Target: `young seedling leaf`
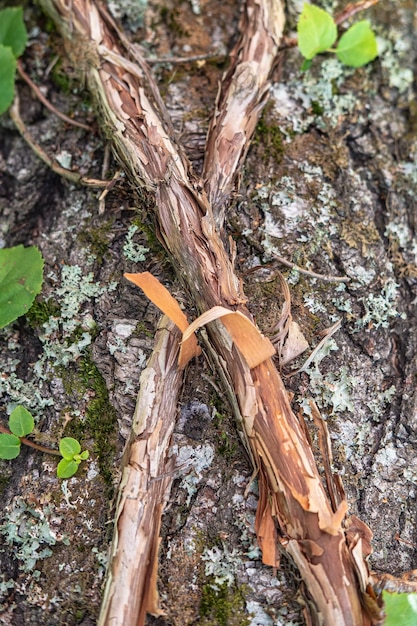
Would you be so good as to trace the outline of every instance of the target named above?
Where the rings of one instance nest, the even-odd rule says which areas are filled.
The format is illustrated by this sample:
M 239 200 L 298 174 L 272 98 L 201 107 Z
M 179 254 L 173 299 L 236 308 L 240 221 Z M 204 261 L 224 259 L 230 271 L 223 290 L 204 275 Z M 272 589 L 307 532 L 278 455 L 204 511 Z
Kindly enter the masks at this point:
M 375 35 L 370 26 L 370 23 L 366 20 L 362 20 L 350 27 L 341 37 L 336 49 L 337 56 L 341 62 L 348 66 L 357 68 L 363 66 L 376 58 L 378 54 L 377 44 Z
M 0 114 L 4 113 L 9 108 L 13 101 L 14 97 L 14 87 L 16 68 L 16 60 L 11 49 L 11 48 L 0 45 Z
M 66 479 L 71 477 L 75 475 L 78 469 L 79 465 L 76 461 L 63 458 L 58 464 L 57 469 L 57 476 L 62 479 Z
M 79 443 L 76 439 L 69 437 L 65 437 L 60 440 L 59 445 L 59 450 L 64 459 L 69 460 L 67 461 L 73 460 L 75 455 L 79 454 L 81 451 L 81 447 Z
M 0 10 L 0 43 L 12 50 L 14 57 L 19 57 L 25 49 L 27 42 L 27 33 L 23 17 L 23 11 L 22 7 L 11 7 Z
M 0 329 L 27 312 L 42 287 L 44 261 L 38 249 L 34 246 L 26 248 L 21 245 L 0 250 Z M 0 58 L 0 69 L 1 67 L 1 56 Z
M 81 461 L 86 460 L 89 458 L 89 451 L 85 450 L 79 455 L 81 460 Z
M 18 437 L 24 437 L 33 431 L 34 427 L 34 420 L 32 415 L 28 410 L 21 406 L 17 406 L 12 412 L 9 418 L 9 427 L 12 433 Z
M 12 434 L 0 433 L 0 458 L 3 459 L 10 460 L 15 458 L 19 455 L 20 451 L 20 447 L 21 443 L 19 438 Z
M 298 46 L 303 56 L 307 59 L 311 59 L 321 52 L 328 50 L 335 43 L 337 36 L 337 27 L 331 15 L 325 11 L 313 5 L 308 4 L 304 4 L 297 26 L 298 40 Z
M 410 626 L 415 626 L 417 623 L 417 593 L 390 593 L 383 590 L 383 597 L 385 608 L 386 619 L 384 622 L 384 626 Z

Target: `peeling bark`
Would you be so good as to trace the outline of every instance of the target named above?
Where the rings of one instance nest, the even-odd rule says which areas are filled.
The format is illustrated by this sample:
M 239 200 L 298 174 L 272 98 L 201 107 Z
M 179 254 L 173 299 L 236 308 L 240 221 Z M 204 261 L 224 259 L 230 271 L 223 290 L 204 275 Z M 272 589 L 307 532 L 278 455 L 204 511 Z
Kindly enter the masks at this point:
M 232 188 L 237 170 L 244 158 L 267 87 L 267 77 L 283 27 L 281 2 L 276 3 L 277 9 L 249 0 L 242 20 L 255 18 L 253 31 L 247 27 L 248 42 L 243 34 L 236 60 L 225 80 L 209 135 L 204 179 L 197 179 L 192 172 L 183 150 L 175 141 L 168 118 L 146 64 L 137 48 L 130 47 L 101 7 L 89 0 L 74 0 L 66 6 L 64 0 L 54 0 L 55 14 L 72 58 L 82 62 L 87 82 L 96 101 L 102 120 L 115 152 L 135 187 L 141 185 L 154 194 L 159 234 L 193 303 L 201 313 L 218 306 L 238 311 L 252 320 L 241 284 L 221 240 L 217 226 L 222 224 L 222 210 Z M 377 607 L 366 593 L 368 574 L 363 558 L 369 553 L 361 547 L 369 531 L 360 521 L 348 527 L 342 523 L 348 506 L 343 499 L 333 508 L 325 491 L 303 426 L 292 412 L 286 390 L 271 358 L 252 369 L 232 341 L 224 325 L 217 320 L 207 326 L 208 341 L 224 380 L 229 381 L 240 429 L 259 473 L 260 493 L 256 528 L 265 563 L 275 566 L 279 564 L 279 548 L 284 549 L 294 560 L 305 583 L 306 604 L 310 623 L 343 626 L 364 625 L 377 622 Z M 142 624 L 147 601 L 140 589 L 131 616 L 110 613 L 112 586 L 119 574 L 118 558 L 123 563 L 120 548 L 114 543 L 113 580 L 108 583 L 101 624 Z M 147 450 L 137 461 L 138 467 L 149 463 L 148 448 L 153 436 L 149 431 L 147 440 L 140 439 L 140 428 L 130 458 L 144 446 Z M 263 82 L 254 81 L 253 66 L 242 51 L 253 44 L 253 60 L 269 59 L 262 72 L 258 68 L 255 73 L 264 76 Z M 152 535 L 151 546 L 155 550 L 157 525 L 143 533 L 143 540 Z M 232 122 L 243 115 L 248 125 L 234 128 Z M 155 553 L 148 555 L 145 567 L 152 569 Z M 143 480 L 136 471 L 136 487 L 140 488 Z M 161 503 L 163 482 L 156 487 Z M 123 523 L 119 517 L 117 533 Z M 268 36 L 262 35 L 260 28 L 264 28 Z M 242 77 L 243 91 L 239 91 Z
M 159 611 L 156 578 L 160 526 L 162 512 L 169 495 L 174 475 L 175 461 L 169 454 L 169 445 L 176 419 L 178 394 L 183 381 L 183 374 L 177 366 L 180 333 L 175 325 L 164 316 L 159 324 L 153 352 L 140 380 L 140 387 L 130 440 L 127 444 L 116 512 L 115 525 L 110 561 L 99 624 L 144 624 L 146 610 L 156 615 Z

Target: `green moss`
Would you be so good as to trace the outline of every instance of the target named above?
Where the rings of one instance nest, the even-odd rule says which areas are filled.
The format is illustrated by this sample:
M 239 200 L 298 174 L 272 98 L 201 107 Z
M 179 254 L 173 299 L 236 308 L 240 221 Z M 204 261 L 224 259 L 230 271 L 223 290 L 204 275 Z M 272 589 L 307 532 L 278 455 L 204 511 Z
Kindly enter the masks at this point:
M 320 116 L 324 113 L 324 109 L 322 105 L 318 102 L 316 101 L 312 101 L 311 103 L 311 107 L 314 114 L 318 116 Z
M 272 116 L 269 111 L 269 107 L 267 107 L 258 123 L 253 142 L 255 145 L 262 146 L 266 156 L 276 161 L 280 160 L 284 151 L 283 140 L 283 134 L 279 126 L 271 120 Z
M 183 27 L 179 10 L 177 9 L 173 9 L 163 6 L 160 10 L 160 16 L 162 21 L 168 28 L 170 32 L 178 37 L 188 36 L 189 34 Z
M 230 433 L 235 433 L 234 424 L 232 420 L 224 415 L 216 411 L 213 421 L 213 425 L 217 432 L 218 433 L 217 448 L 218 453 L 224 458 L 230 460 L 236 452 L 238 448 L 237 442 L 233 441 L 232 437 L 237 435 L 230 435 Z
M 58 61 L 53 67 L 51 74 L 52 79 L 55 85 L 65 94 L 70 94 L 73 86 L 73 80 L 63 65 L 62 60 L 58 60 Z M 52 28 L 49 32 L 53 32 L 55 28 L 52 21 Z
M 90 353 L 78 360 L 75 369 L 61 371 L 66 394 L 79 396 L 80 401 L 88 395 L 93 397 L 89 401 L 85 410 L 85 419 L 71 422 L 66 430 L 66 435 L 75 437 L 81 441 L 92 438 L 94 442 L 93 453 L 96 455 L 100 473 L 108 486 L 112 488 L 112 462 L 115 451 L 116 429 L 117 420 L 115 411 L 109 400 L 108 392 L 105 381 L 92 359 Z
M 243 590 L 236 587 L 229 587 L 225 582 L 223 585 L 215 587 L 209 584 L 204 585 L 202 591 L 202 598 L 200 606 L 200 620 L 197 622 L 198 626 L 249 626 L 251 620 L 246 611 Z
M 35 301 L 29 310 L 26 314 L 26 318 L 31 328 L 35 329 L 39 328 L 52 317 L 59 317 L 61 312 L 59 307 L 53 299 L 44 300 L 39 298 L 35 300 Z
M 132 333 L 131 337 L 142 337 L 144 336 L 150 339 L 153 339 L 155 335 L 154 331 L 150 330 L 150 326 L 149 324 L 149 328 L 142 319 L 137 324 L 133 332 Z
M 83 338 L 85 334 L 85 329 L 79 324 L 70 335 L 66 339 L 66 344 L 69 346 L 79 343 Z M 99 331 L 97 326 L 94 322 L 89 329 L 88 333 L 91 338 L 92 343 L 99 333 Z
M 80 231 L 77 238 L 79 242 L 86 246 L 88 246 L 91 252 L 94 256 L 100 265 L 108 252 L 110 243 L 110 236 L 113 225 L 113 220 L 107 220 L 96 226 L 91 221 L 84 229 Z

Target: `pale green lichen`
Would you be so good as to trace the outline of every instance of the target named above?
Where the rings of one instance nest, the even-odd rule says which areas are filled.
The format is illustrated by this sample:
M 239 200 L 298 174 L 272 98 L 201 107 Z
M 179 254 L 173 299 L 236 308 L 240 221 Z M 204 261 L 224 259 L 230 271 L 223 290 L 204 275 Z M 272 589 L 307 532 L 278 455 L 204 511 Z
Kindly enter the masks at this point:
M 262 210 L 264 214 L 264 220 L 261 229 L 263 236 L 262 243 L 266 260 L 275 254 L 282 254 L 280 248 L 284 246 L 289 235 L 295 232 L 299 233 L 296 241 L 300 243 L 299 249 L 293 252 L 293 261 L 297 264 L 297 256 L 302 255 L 304 268 L 309 269 L 308 258 L 312 257 L 319 251 L 327 250 L 331 236 L 338 232 L 338 222 L 334 217 L 334 212 L 337 205 L 337 194 L 333 186 L 323 180 L 325 178 L 322 167 L 306 162 L 300 162 L 297 167 L 303 174 L 303 186 L 301 190 L 295 179 L 289 176 L 284 176 L 272 184 L 258 188 L 253 199 Z M 307 184 L 307 192 L 304 185 Z
M 145 261 L 146 257 L 146 253 L 149 252 L 149 249 L 138 243 L 133 240 L 136 233 L 139 229 L 138 225 L 132 224 L 129 228 L 126 237 L 125 242 L 123 246 L 123 253 L 125 258 L 135 263 L 141 262 Z
M 303 300 L 306 307 L 311 313 L 315 314 L 320 313 L 326 313 L 326 308 L 314 295 L 310 293 L 310 294 L 303 294 Z
M 53 296 L 60 307 L 60 315 L 51 315 L 47 321 L 43 323 L 39 334 L 39 338 L 43 345 L 43 352 L 34 367 L 35 374 L 41 379 L 45 374 L 45 368 L 60 366 L 67 367 L 71 362 L 75 362 L 85 351 L 92 341 L 92 335 L 95 331 L 95 323 L 86 306 L 92 300 L 116 288 L 117 283 L 113 282 L 106 285 L 101 285 L 96 282 L 92 272 L 86 273 L 79 265 L 63 265 L 59 279 L 53 272 L 48 277 L 54 279 L 59 286 L 54 289 Z
M 118 19 L 127 18 L 129 28 L 133 31 L 143 25 L 143 19 L 147 5 L 147 0 L 109 0 L 108 7 L 113 16 Z
M 411 52 L 409 43 L 404 38 L 404 34 L 402 33 L 393 41 L 383 37 L 378 37 L 378 47 L 380 58 L 381 67 L 383 68 L 386 80 L 390 87 L 397 88 L 400 93 L 404 93 L 412 86 L 414 78 L 412 69 L 404 66 L 404 63 L 407 62 L 405 58 Z M 395 38 L 395 32 L 391 32 L 390 36 Z
M 336 372 L 329 372 L 324 377 L 317 368 L 308 371 L 310 379 L 310 385 L 317 403 L 322 408 L 331 408 L 331 415 L 341 411 L 353 411 L 354 407 L 352 402 L 351 395 L 352 390 L 357 383 L 357 377 L 349 375 L 347 367 L 343 366 Z
M 333 351 L 340 349 L 331 337 L 320 349 L 315 356 L 313 361 L 309 368 L 304 371 L 309 375 L 310 383 L 310 389 L 318 406 L 324 409 L 330 409 L 332 415 L 341 411 L 353 411 L 353 403 L 351 398 L 351 394 L 358 381 L 356 377 L 349 374 L 347 369 L 344 365 L 336 371 L 331 371 L 324 375 L 320 370 L 319 365 L 323 359 Z M 311 415 L 311 409 L 308 398 L 301 399 L 302 410 L 308 415 Z
M 396 387 L 393 385 L 386 390 L 379 393 L 374 397 L 366 403 L 372 414 L 374 418 L 379 419 L 386 406 L 390 401 L 395 396 L 397 391 Z
M 372 328 L 388 328 L 392 318 L 397 318 L 406 319 L 406 315 L 404 312 L 400 313 L 397 309 L 400 297 L 399 290 L 399 285 L 392 279 L 388 279 L 384 285 L 379 295 L 370 294 L 366 297 L 359 300 L 363 303 L 365 310 L 365 314 L 359 319 L 356 322 L 354 330 L 357 332 L 363 329 L 368 330 Z
M 48 557 L 52 555 L 51 547 L 59 541 L 69 546 L 69 540 L 65 535 L 61 535 L 51 528 L 51 522 L 53 517 L 55 524 L 59 524 L 59 517 L 55 515 L 51 504 L 38 510 L 28 504 L 21 496 L 15 498 L 11 504 L 5 508 L 5 514 L 0 525 L 0 532 L 4 537 L 5 543 L 15 547 L 14 553 L 19 562 L 19 567 L 25 572 L 30 572 L 36 577 L 40 576 L 35 569 L 37 561 Z
M 290 91 L 290 98 L 299 102 L 306 113 L 302 115 L 291 115 L 290 120 L 294 132 L 303 132 L 312 124 L 324 128 L 327 124 L 334 128 L 340 123 L 340 119 L 353 111 L 356 105 L 357 97 L 351 90 L 343 94 L 341 89 L 346 79 L 352 75 L 354 70 L 345 66 L 335 57 L 321 60 L 319 70 L 306 72 L 301 83 L 298 77 L 294 80 L 288 82 L 288 87 Z
M 177 466 L 181 468 L 183 476 L 180 487 L 188 493 L 186 504 L 189 505 L 191 500 L 197 489 L 198 485 L 201 480 L 203 471 L 210 467 L 213 461 L 215 455 L 215 451 L 213 446 L 209 444 L 202 444 L 195 447 L 186 444 L 182 446 L 174 445 L 172 451 L 176 458 Z M 188 474 L 185 472 L 189 468 Z
M 0 575 L 0 600 L 9 594 L 9 590 L 13 589 L 15 585 L 15 581 L 13 579 L 5 580 L 5 579 L 4 575 Z
M 417 189 L 417 163 L 408 161 L 400 164 L 399 167 L 399 171 L 402 175 L 406 184 L 406 190 L 409 195 L 414 198 L 416 197 Z
M 229 587 L 235 582 L 236 576 L 236 564 L 239 559 L 239 552 L 235 549 L 230 550 L 226 544 L 223 544 L 222 549 L 217 546 L 210 548 L 205 548 L 201 557 L 205 564 L 205 575 L 214 579 L 211 585 L 214 589 L 217 589 L 223 585 L 227 585 Z

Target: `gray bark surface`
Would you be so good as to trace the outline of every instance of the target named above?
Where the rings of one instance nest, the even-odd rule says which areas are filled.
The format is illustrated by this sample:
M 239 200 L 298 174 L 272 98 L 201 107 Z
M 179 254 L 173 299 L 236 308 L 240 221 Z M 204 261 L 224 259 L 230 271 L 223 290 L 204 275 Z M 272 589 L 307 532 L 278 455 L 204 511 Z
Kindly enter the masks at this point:
M 369 69 L 341 72 L 330 63 L 319 61 L 305 79 L 298 74 L 299 56 L 289 51 L 272 88 L 272 98 L 249 153 L 235 205 L 226 216 L 226 225 L 238 245 L 236 263 L 259 326 L 264 332 L 278 320 L 282 306 L 274 253 L 321 273 L 351 277 L 345 288 L 291 273 L 293 315 L 312 346 L 319 342 L 319 333 L 340 317 L 344 320 L 328 355 L 315 367 L 288 380 L 299 404 L 313 396 L 327 419 L 333 445 L 334 467 L 342 477 L 350 509 L 368 524 L 374 533 L 371 570 L 399 575 L 415 566 L 415 327 L 415 115 L 410 71 L 415 67 L 412 44 L 412 3 L 398 3 L 396 29 L 383 5 L 369 14 L 392 47 Z M 157 314 L 153 306 L 121 278 L 123 271 L 152 270 L 181 298 L 160 248 L 139 231 L 135 240 L 152 248 L 145 261 L 133 262 L 122 255 L 135 201 L 122 183 L 107 196 L 105 215 L 98 215 L 97 193 L 62 182 L 36 159 L 4 115 L 1 128 L 2 232 L 6 245 L 37 243 L 48 263 L 42 299 L 62 302 L 86 283 L 101 287 L 100 293 L 86 290 L 75 318 L 86 332 L 90 313 L 98 326 L 91 353 L 106 383 L 111 404 L 105 406 L 107 438 L 115 444 L 107 460 L 100 449 L 89 406 L 103 391 L 89 371 L 88 348 L 76 347 L 65 366 L 71 323 L 56 329 L 31 328 L 23 319 L 2 333 L 3 373 L 1 390 L 3 407 L 23 397 L 35 412 L 44 437 L 60 437 L 68 413 L 70 430 L 77 420 L 85 424 L 84 441 L 92 452 L 92 463 L 68 484 L 67 499 L 55 474 L 54 461 L 28 449 L 12 464 L 2 462 L 2 581 L 14 583 L 3 587 L 1 623 L 90 624 L 97 620 L 103 577 L 102 561 L 109 545 L 112 510 L 108 493 L 117 482 L 121 455 L 134 410 L 140 372 L 152 346 Z M 261 564 L 253 528 L 257 497 L 255 485 L 243 496 L 252 471 L 234 427 L 231 412 L 218 381 L 200 358 L 190 369 L 174 443 L 179 470 L 163 522 L 160 561 L 160 594 L 166 615 L 148 623 L 173 624 L 279 624 L 302 623 L 293 570 L 275 572 Z M 195 150 L 197 169 L 200 161 L 199 142 L 205 131 L 194 111 L 212 111 L 218 67 L 156 70 L 166 84 L 164 97 L 178 131 Z M 67 127 L 44 111 L 25 87 L 21 87 L 21 111 L 33 135 L 52 152 L 69 152 L 82 170 L 99 178 L 101 159 L 99 139 Z M 214 44 L 216 16 L 237 14 L 236 7 L 214 5 L 195 17 L 188 7 L 169 7 L 171 19 L 194 26 L 174 37 L 150 7 L 141 38 L 158 38 L 159 54 L 189 44 L 195 53 L 211 44 L 205 20 L 201 43 L 195 33 L 212 10 Z M 55 36 L 40 35 L 27 63 L 40 83 Z M 65 98 L 51 81 L 49 97 L 67 111 L 83 115 L 75 81 Z M 41 379 L 33 365 L 53 342 L 55 356 L 45 363 Z M 81 267 L 83 280 L 64 281 L 66 265 Z M 228 45 L 234 19 L 225 19 L 223 45 Z M 40 532 L 39 549 L 29 538 Z M 141 222 L 147 226 L 144 207 L 139 207 Z M 16 520 L 17 535 L 12 539 L 11 520 Z M 37 558 L 46 546 L 53 554 Z M 269 261 L 261 272 L 252 268 Z

